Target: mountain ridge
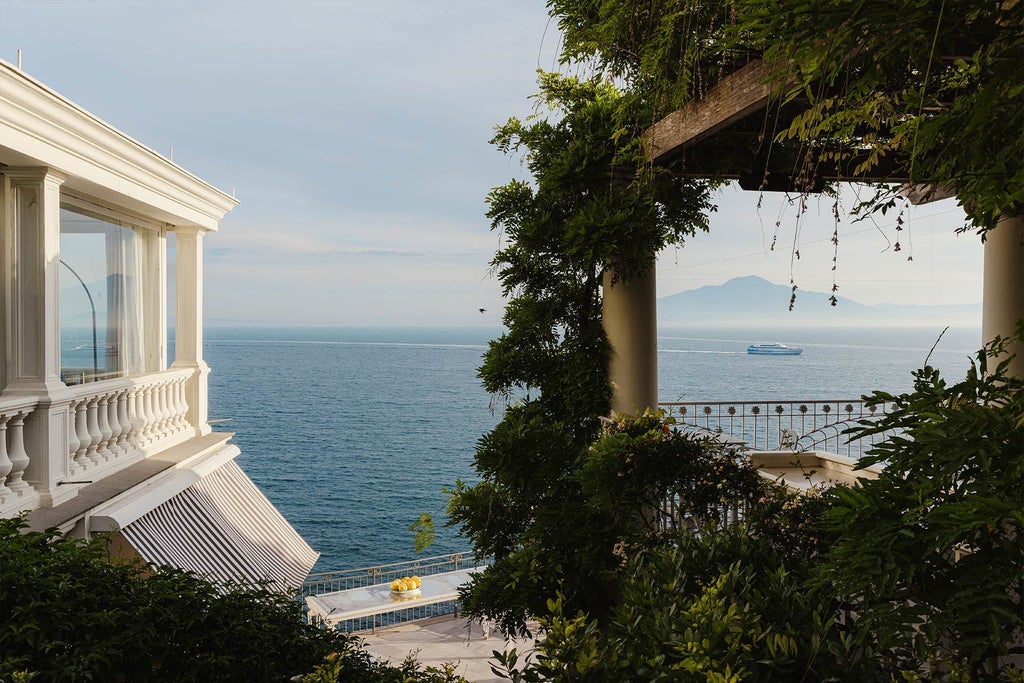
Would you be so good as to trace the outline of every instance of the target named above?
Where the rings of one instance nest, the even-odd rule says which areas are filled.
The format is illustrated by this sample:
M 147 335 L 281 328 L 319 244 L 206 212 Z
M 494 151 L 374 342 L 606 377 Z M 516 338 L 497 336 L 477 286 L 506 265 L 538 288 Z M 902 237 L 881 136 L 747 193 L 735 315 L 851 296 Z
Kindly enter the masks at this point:
M 946 325 L 959 326 L 981 326 L 981 304 L 931 305 L 897 304 L 888 303 L 869 305 L 836 295 L 836 306 L 830 305 L 828 293 L 797 289 L 793 308 L 789 310 L 792 287 L 773 283 L 758 276 L 750 275 L 731 279 L 720 285 L 708 285 L 658 298 L 658 325 L 718 325 L 733 324 L 770 325 L 787 324 L 843 326 L 875 325 L 890 326 Z

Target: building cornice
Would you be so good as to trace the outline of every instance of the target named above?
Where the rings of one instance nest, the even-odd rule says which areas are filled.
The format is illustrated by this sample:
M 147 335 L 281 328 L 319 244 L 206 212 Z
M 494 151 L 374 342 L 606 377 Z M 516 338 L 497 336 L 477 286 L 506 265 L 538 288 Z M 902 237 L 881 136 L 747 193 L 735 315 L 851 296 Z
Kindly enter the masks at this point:
M 213 231 L 225 214 L 237 204 L 236 200 L 91 114 L 10 64 L 0 60 L 0 160 L 8 165 L 38 165 L 57 169 L 68 176 L 68 188 L 172 225 L 190 225 Z

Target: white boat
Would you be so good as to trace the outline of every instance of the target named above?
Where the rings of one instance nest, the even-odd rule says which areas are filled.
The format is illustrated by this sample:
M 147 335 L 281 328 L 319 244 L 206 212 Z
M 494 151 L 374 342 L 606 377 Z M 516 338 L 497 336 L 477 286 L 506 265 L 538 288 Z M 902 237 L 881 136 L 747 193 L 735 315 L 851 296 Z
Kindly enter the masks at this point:
M 756 343 L 750 345 L 747 350 L 748 354 L 765 355 L 798 355 L 802 353 L 803 349 L 798 347 L 794 347 L 777 343 Z

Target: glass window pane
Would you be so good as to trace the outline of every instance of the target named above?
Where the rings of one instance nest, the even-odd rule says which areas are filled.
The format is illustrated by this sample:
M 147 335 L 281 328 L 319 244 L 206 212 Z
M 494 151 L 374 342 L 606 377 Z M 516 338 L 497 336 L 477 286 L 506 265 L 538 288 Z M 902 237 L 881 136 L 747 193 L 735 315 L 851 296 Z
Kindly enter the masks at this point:
M 134 230 L 69 207 L 61 207 L 60 268 L 61 378 L 69 385 L 143 373 L 143 352 L 142 283 L 140 241 Z

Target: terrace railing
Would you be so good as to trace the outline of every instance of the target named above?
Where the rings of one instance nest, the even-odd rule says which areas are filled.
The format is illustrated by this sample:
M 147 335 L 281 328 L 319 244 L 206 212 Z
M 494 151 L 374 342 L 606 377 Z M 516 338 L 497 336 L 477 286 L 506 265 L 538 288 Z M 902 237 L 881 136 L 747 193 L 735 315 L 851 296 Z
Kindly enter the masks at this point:
M 706 434 L 728 441 L 747 450 L 771 451 L 778 450 L 809 451 L 817 450 L 857 458 L 885 435 L 879 435 L 865 439 L 851 440 L 845 430 L 862 420 L 875 420 L 888 412 L 890 406 L 886 404 L 867 406 L 862 399 L 850 400 L 693 402 L 668 402 L 659 404 L 676 422 L 678 428 Z
M 188 420 L 187 385 L 194 371 L 185 369 L 165 371 L 132 378 L 120 378 L 69 386 L 66 392 L 40 409 L 38 397 L 0 396 L 0 515 L 35 509 L 41 502 L 40 492 L 53 483 L 40 481 L 40 472 L 53 470 L 65 473 L 70 483 L 94 481 L 110 475 L 139 460 L 191 438 L 196 432 Z M 55 419 L 66 425 L 67 442 L 50 441 L 45 425 L 38 422 L 44 418 Z M 62 460 L 60 469 L 51 465 Z
M 109 465 L 132 462 L 189 438 L 194 432 L 186 418 L 188 409 L 186 394 L 186 386 L 192 370 L 171 370 L 140 377 L 70 386 L 68 456 L 70 474 L 75 477 L 97 470 L 107 470 Z
M 422 558 L 414 560 L 331 572 L 310 574 L 301 588 L 300 597 L 303 601 L 306 596 L 360 588 L 380 584 L 388 584 L 401 577 L 414 575 L 422 577 L 479 566 L 472 553 L 465 552 Z M 421 606 L 413 606 L 371 616 L 340 622 L 337 627 L 341 630 L 349 632 L 372 630 L 378 627 L 390 626 L 416 620 L 458 613 L 458 600 L 453 600 Z
M 36 410 L 37 398 L 20 398 L 15 400 L 5 399 L 0 406 L 0 514 L 7 514 L 22 509 L 31 509 L 39 503 L 39 495 L 25 479 L 25 473 L 31 461 L 26 449 L 25 430 L 25 420 Z

